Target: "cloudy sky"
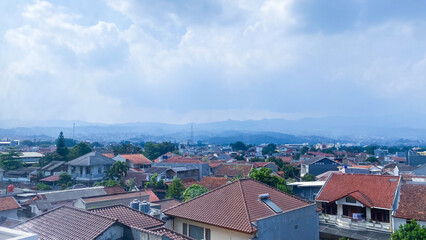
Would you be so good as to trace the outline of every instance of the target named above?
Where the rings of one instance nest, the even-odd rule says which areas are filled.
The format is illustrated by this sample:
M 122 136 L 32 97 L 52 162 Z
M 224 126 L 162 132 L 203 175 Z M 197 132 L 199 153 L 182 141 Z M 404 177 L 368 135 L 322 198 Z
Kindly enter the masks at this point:
M 277 0 L 258 1 L 244 0 L 202 1 L 198 0 L 170 1 L 75 0 L 71 1 L 11 1 L 0 1 L 0 120 L 79 120 L 108 123 L 150 121 L 173 123 L 204 122 L 229 119 L 241 120 L 248 119 L 278 118 L 295 119 L 311 117 L 402 114 L 408 111 L 426 115 L 426 1 L 366 0 L 343 1 Z

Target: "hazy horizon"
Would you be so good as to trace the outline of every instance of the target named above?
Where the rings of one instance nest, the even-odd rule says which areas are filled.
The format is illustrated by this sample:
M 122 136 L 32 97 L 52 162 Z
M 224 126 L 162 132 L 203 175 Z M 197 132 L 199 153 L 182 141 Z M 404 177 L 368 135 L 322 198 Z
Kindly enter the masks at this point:
M 407 113 L 415 115 L 405 122 L 413 128 L 423 128 L 426 111 L 426 46 L 424 42 L 426 35 L 426 1 L 296 1 L 292 0 L 238 1 L 120 1 L 116 0 L 72 1 L 0 1 L 0 32 L 0 122 L 15 121 L 81 121 L 99 123 L 159 122 L 172 124 L 217 122 L 230 119 L 239 120 L 324 118 L 337 116 L 345 119 L 367 116 L 374 118 L 393 116 L 404 118 Z

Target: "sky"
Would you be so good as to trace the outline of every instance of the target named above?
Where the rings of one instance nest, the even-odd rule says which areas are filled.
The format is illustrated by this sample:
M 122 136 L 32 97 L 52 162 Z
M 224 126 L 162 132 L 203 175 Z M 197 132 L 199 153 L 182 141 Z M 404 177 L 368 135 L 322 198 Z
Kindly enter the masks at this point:
M 42 121 L 47 120 L 78 120 L 103 123 L 148 122 L 181 123 L 274 118 L 299 119 L 308 117 L 401 115 L 405 113 L 426 114 L 426 1 L 367 0 L 331 0 L 327 1 L 293 0 L 226 0 L 148 1 L 132 0 L 14 1 L 0 1 L 0 120 Z

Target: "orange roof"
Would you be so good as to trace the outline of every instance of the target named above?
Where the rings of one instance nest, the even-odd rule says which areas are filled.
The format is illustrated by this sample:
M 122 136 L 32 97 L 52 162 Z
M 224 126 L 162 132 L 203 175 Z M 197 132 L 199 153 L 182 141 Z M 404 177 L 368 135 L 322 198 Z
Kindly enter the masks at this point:
M 38 181 L 47 182 L 55 182 L 59 180 L 59 175 L 54 175 L 47 177 L 40 180 Z
M 114 158 L 115 157 L 114 153 L 102 153 L 103 156 L 110 158 Z
M 252 234 L 258 230 L 252 223 L 260 219 L 272 216 L 279 215 L 259 199 L 259 195 L 269 193 L 271 202 L 273 202 L 284 212 L 311 205 L 311 204 L 296 198 L 288 194 L 284 193 L 265 184 L 249 179 L 243 179 L 224 185 L 209 192 L 167 210 L 163 213 L 172 216 L 199 222 L 216 226 L 241 232 Z
M 277 157 L 283 161 L 281 162 L 287 163 L 291 163 L 293 159 L 293 157 Z
M 5 211 L 20 208 L 20 206 L 17 201 L 16 201 L 14 197 L 10 196 L 8 197 L 0 198 L 0 211 Z
M 134 164 L 151 164 L 152 162 L 147 158 L 144 155 L 140 154 L 120 154 L 120 156 L 121 156 L 127 160 L 133 163 Z
M 332 174 L 316 198 L 316 201 L 333 202 L 347 196 L 351 196 L 363 204 L 369 207 L 374 207 L 388 209 L 392 209 L 392 204 L 395 192 L 398 186 L 401 177 L 391 176 L 370 175 L 360 174 Z

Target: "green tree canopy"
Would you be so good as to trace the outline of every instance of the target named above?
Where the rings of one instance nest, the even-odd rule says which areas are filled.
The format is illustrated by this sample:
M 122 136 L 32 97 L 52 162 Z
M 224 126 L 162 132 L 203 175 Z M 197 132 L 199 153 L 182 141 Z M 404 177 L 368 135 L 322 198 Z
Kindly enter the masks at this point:
M 6 171 L 10 170 L 14 170 L 19 168 L 22 167 L 23 164 L 19 157 L 22 154 L 18 152 L 14 149 L 12 148 L 6 153 L 0 154 L 0 168 L 1 168 Z
M 375 162 L 379 163 L 379 160 L 375 157 L 369 157 L 364 161 L 374 163 Z
M 426 227 L 424 226 L 420 226 L 415 220 L 411 220 L 410 222 L 403 225 L 400 225 L 398 229 L 393 233 L 391 235 L 391 239 L 394 240 L 413 240 L 426 239 Z
M 305 146 L 303 146 L 300 150 L 300 154 L 303 155 L 307 153 L 309 151 L 309 147 Z
M 252 157 L 254 158 L 250 158 L 249 161 L 252 162 L 264 162 L 266 161 L 262 158 L 256 157 Z
M 268 158 L 267 157 L 266 162 L 273 162 L 281 169 L 283 167 L 284 163 L 280 158 L 277 158 L 273 156 L 272 156 Z
M 286 181 L 282 178 L 272 174 L 273 173 L 271 169 L 267 168 L 261 168 L 259 169 L 254 169 L 250 172 L 249 177 L 253 179 L 264 183 L 281 191 L 289 193 L 291 192 L 289 188 L 287 186 Z
M 306 174 L 302 177 L 302 181 L 316 181 L 316 179 L 315 175 L 311 174 Z
M 281 169 L 284 173 L 284 178 L 288 179 L 289 178 L 294 178 L 292 179 L 299 178 L 300 174 L 300 170 L 292 165 L 290 164 L 283 164 L 282 168 Z
M 168 142 L 158 143 L 147 142 L 144 147 L 145 150 L 143 154 L 148 158 L 148 159 L 153 160 L 164 154 L 168 152 L 173 152 L 176 148 L 176 146 L 172 143 Z
M 184 202 L 189 200 L 205 193 L 209 192 L 209 189 L 206 188 L 202 186 L 197 184 L 193 184 L 193 185 L 186 189 L 185 190 L 183 193 Z
M 178 200 L 182 199 L 182 195 L 184 191 L 185 190 L 181 180 L 179 178 L 175 177 L 174 178 L 172 182 L 169 186 L 167 190 L 167 198 L 171 198 L 178 199 Z
M 245 151 L 249 148 L 243 143 L 244 142 L 238 141 L 234 143 L 231 143 L 230 145 L 233 151 Z
M 108 169 L 107 174 L 110 179 L 115 179 L 113 180 L 119 179 L 122 177 L 126 176 L 129 169 L 129 167 L 126 162 L 117 161 Z
M 92 151 L 90 145 L 84 142 L 81 142 L 75 146 L 72 148 L 71 148 L 67 157 L 68 160 L 72 160 L 79 157 Z
M 62 131 L 61 131 L 56 141 L 56 153 L 64 159 L 62 160 L 67 160 L 67 156 L 69 152 L 69 150 L 65 143 L 65 139 Z
M 65 172 L 64 172 L 60 174 L 59 177 L 58 184 L 60 185 L 64 185 L 62 184 L 68 185 L 69 182 L 72 182 L 72 176 Z
M 271 144 L 273 143 L 266 145 L 268 146 L 263 147 L 262 152 L 263 155 L 273 155 L 271 154 L 275 153 L 276 149 L 276 144 Z
M 142 153 L 142 149 L 140 146 L 134 145 L 130 143 L 121 143 L 121 144 L 116 146 L 112 146 L 112 147 L 114 154 L 114 155 L 123 154 L 133 154 Z

